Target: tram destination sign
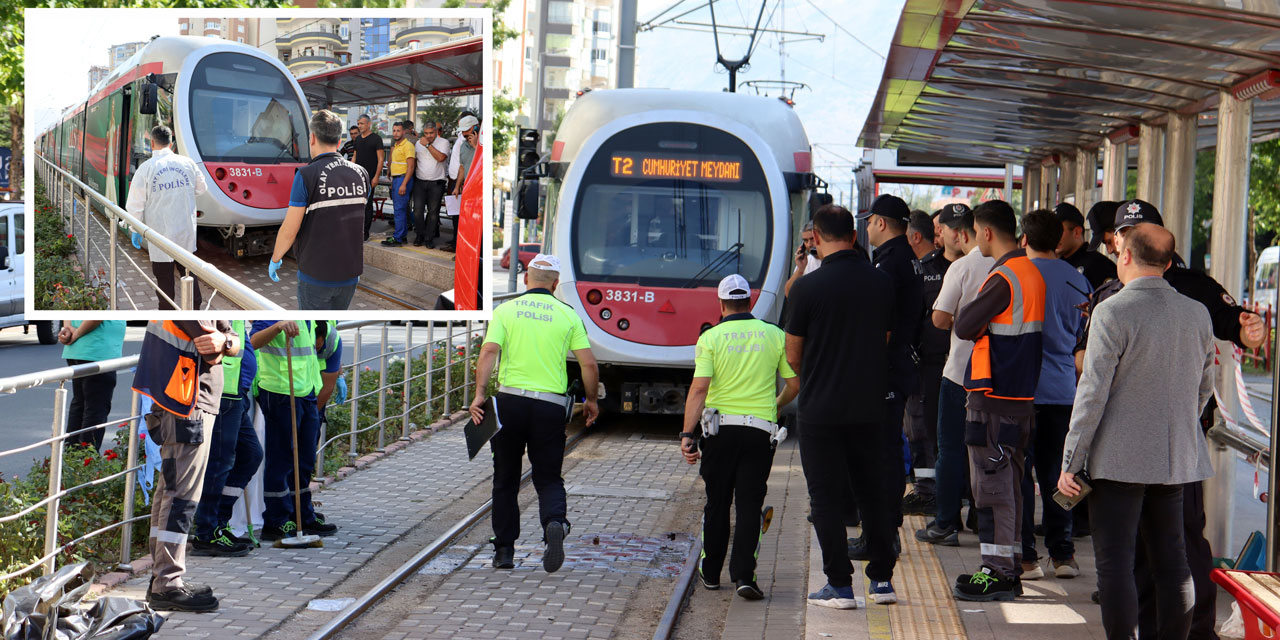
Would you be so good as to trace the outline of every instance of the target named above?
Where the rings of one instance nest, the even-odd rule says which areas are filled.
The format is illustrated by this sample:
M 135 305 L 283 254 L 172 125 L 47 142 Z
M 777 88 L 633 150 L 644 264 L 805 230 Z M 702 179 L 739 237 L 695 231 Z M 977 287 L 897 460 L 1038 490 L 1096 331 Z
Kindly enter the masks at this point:
M 616 178 L 649 179 L 655 178 L 684 179 L 720 182 L 740 182 L 742 178 L 742 162 L 738 158 L 683 156 L 660 154 L 627 153 L 612 154 L 610 167 L 611 175 Z

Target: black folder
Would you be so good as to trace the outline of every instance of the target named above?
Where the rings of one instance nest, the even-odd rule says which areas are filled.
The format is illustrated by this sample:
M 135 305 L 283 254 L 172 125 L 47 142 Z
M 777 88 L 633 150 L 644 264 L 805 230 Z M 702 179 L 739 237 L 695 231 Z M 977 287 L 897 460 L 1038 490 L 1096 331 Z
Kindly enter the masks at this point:
M 492 396 L 485 400 L 482 409 L 485 416 L 480 423 L 476 423 L 473 418 L 464 428 L 464 432 L 468 451 L 468 458 L 473 460 L 480 450 L 501 427 L 495 400 Z

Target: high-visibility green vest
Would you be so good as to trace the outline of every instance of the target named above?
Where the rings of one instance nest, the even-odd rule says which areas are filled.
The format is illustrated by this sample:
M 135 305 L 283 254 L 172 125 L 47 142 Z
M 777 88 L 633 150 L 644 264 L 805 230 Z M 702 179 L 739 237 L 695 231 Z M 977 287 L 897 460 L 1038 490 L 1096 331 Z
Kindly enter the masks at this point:
M 320 369 L 317 358 L 315 331 L 312 321 L 297 321 L 300 333 L 290 340 L 293 377 L 293 396 L 304 397 L 317 392 L 320 387 Z M 286 336 L 284 332 L 280 332 L 268 343 L 256 351 L 258 366 L 256 383 L 258 388 L 279 394 L 288 395 L 290 391 L 289 370 L 286 353 Z
M 340 339 L 337 333 L 336 324 L 335 320 L 322 321 L 326 324 L 327 328 L 325 341 L 317 355 L 317 359 L 322 367 L 333 354 L 340 347 Z
M 239 383 L 242 355 L 228 356 L 223 355 L 222 363 L 224 376 L 223 398 L 235 398 L 239 396 Z M 247 347 L 247 334 L 245 328 L 245 321 L 241 320 L 231 320 L 233 329 L 240 339 L 241 348 L 240 355 Z

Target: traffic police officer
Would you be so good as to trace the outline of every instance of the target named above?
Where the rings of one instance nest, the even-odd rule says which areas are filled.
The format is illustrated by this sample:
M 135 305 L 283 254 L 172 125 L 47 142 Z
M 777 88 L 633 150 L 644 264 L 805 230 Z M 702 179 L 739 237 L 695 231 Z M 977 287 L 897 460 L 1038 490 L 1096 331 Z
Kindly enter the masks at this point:
M 296 413 L 303 534 L 329 536 L 336 533 L 337 527 L 314 512 L 309 486 L 315 467 L 319 433 L 319 422 L 316 393 L 321 387 L 320 369 L 316 356 L 316 330 L 314 321 L 267 321 L 254 321 L 250 337 L 258 358 L 257 399 L 264 416 L 266 461 L 263 473 L 264 506 L 262 539 L 271 540 L 297 535 L 293 496 L 293 452 L 291 402 Z
M 1063 226 L 1063 234 L 1056 251 L 1057 255 L 1073 267 L 1088 280 L 1091 288 L 1095 290 L 1106 282 L 1117 279 L 1116 264 L 1088 247 L 1084 237 L 1085 218 L 1073 204 L 1063 202 L 1055 206 L 1053 212 Z
M 1261 317 L 1239 306 L 1229 293 L 1209 275 L 1185 267 L 1183 260 L 1175 254 L 1172 266 L 1165 271 L 1164 277 L 1178 292 L 1203 304 L 1210 313 L 1215 338 L 1232 342 L 1243 348 L 1253 348 L 1262 344 L 1267 332 Z M 1199 482 L 1184 485 L 1184 538 L 1188 561 L 1195 586 L 1195 603 L 1190 638 L 1198 640 L 1215 637 L 1216 601 L 1217 588 L 1209 578 L 1212 567 L 1212 552 L 1203 534 L 1206 519 L 1202 486 Z M 1146 562 L 1140 532 L 1135 563 L 1135 574 L 1138 578 L 1140 597 L 1140 638 L 1154 638 L 1156 627 L 1155 591 L 1150 568 Z M 1145 201 L 1137 199 L 1118 204 L 1114 216 L 1116 252 L 1122 250 L 1124 231 L 1137 224 L 1149 223 L 1163 226 L 1162 217 L 1157 208 Z M 1100 287 L 1092 296 L 1090 309 L 1120 291 L 1124 284 L 1114 280 Z M 1087 322 L 1084 335 L 1076 346 L 1078 369 L 1087 343 L 1089 327 Z M 1211 398 L 1201 422 L 1207 427 L 1213 424 L 1212 412 L 1217 403 Z
M 890 516 L 898 527 L 902 522 L 902 502 L 906 476 L 903 454 L 903 420 L 907 396 L 915 391 L 918 379 L 917 358 L 914 350 L 923 320 L 923 271 L 906 238 L 906 234 L 911 212 L 907 204 L 897 196 L 886 194 L 875 199 L 867 211 L 859 214 L 858 219 L 867 219 L 867 236 L 873 246 L 872 263 L 890 276 L 893 284 L 894 306 L 889 339 L 889 385 L 884 440 L 888 472 L 883 489 Z M 862 538 L 850 539 L 850 558 L 858 560 L 868 560 L 865 542 Z
M 704 587 L 714 590 L 719 588 L 719 577 L 729 542 L 729 512 L 731 503 L 736 504 L 736 523 L 728 577 L 736 586 L 738 595 L 751 601 L 764 598 L 755 578 L 756 555 L 769 519 L 761 514 L 775 445 L 787 435 L 776 423 L 778 410 L 790 402 L 799 392 L 799 379 L 786 361 L 784 332 L 778 327 L 752 317 L 750 284 L 739 274 L 724 277 L 718 288 L 722 321 L 699 336 L 696 347 L 694 376 L 686 400 L 681 446 L 686 461 L 691 464 L 702 458 L 701 473 L 706 486 L 707 501 L 704 511 L 703 547 L 698 569 Z M 778 394 L 777 379 L 780 375 L 786 386 Z M 694 431 L 701 421 L 701 433 Z M 701 450 L 697 446 L 701 435 Z
M 268 274 L 273 281 L 279 281 L 278 272 L 285 254 L 295 244 L 298 272 L 297 297 L 300 310 L 344 310 L 348 308 L 363 268 L 362 228 L 368 178 L 364 168 L 345 159 L 337 153 L 342 127 L 341 121 L 329 110 L 315 112 L 310 121 L 310 147 L 313 160 L 295 173 L 287 214 L 278 232 Z
M 541 523 L 547 548 L 542 564 L 547 572 L 558 571 L 564 560 L 563 541 L 569 530 L 565 489 L 561 474 L 565 443 L 565 426 L 571 414 L 572 397 L 568 396 L 567 351 L 571 351 L 579 364 L 585 389 L 584 415 L 587 427 L 597 419 L 598 372 L 582 320 L 570 306 L 555 298 L 552 293 L 559 284 L 560 262 L 555 256 L 540 254 L 530 261 L 525 276 L 527 293 L 494 309 L 477 363 L 475 396 L 469 411 L 476 422 L 482 421 L 488 383 L 499 355 L 504 359 L 499 374 L 499 387 L 494 403 L 501 430 L 490 440 L 494 466 L 493 513 L 495 568 L 514 568 L 514 545 L 519 536 L 519 508 L 517 504 L 523 453 L 527 445 L 533 484 L 538 494 Z
M 914 480 L 913 491 L 903 499 L 903 513 L 932 516 L 936 512 L 935 467 L 937 456 L 937 420 L 939 392 L 944 366 L 950 348 L 950 331 L 937 328 L 923 316 L 930 313 L 941 289 L 944 276 L 951 263 L 943 248 L 934 248 L 935 221 L 942 217 L 940 209 L 931 216 L 921 212 L 913 213 L 909 228 L 909 240 L 919 233 L 921 241 L 912 245 L 922 273 L 922 290 L 923 302 L 921 328 L 915 347 L 919 358 L 919 380 L 914 393 L 907 399 L 905 425 L 910 446 Z M 958 203 L 946 206 L 957 216 L 968 210 L 967 205 Z

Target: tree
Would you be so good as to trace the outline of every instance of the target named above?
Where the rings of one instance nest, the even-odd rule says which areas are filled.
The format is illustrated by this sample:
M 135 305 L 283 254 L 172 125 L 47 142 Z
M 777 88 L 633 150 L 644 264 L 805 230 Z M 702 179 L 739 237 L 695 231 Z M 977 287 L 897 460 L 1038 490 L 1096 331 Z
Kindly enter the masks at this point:
M 515 119 L 515 115 L 519 110 L 525 99 L 512 97 L 508 91 L 505 89 L 493 97 L 493 132 L 494 166 L 504 165 L 508 158 L 518 128 Z
M 437 122 L 439 134 L 447 138 L 452 139 L 457 137 L 456 127 L 462 116 L 464 109 L 459 99 L 446 97 L 426 100 L 418 109 L 418 124 L 428 121 Z

